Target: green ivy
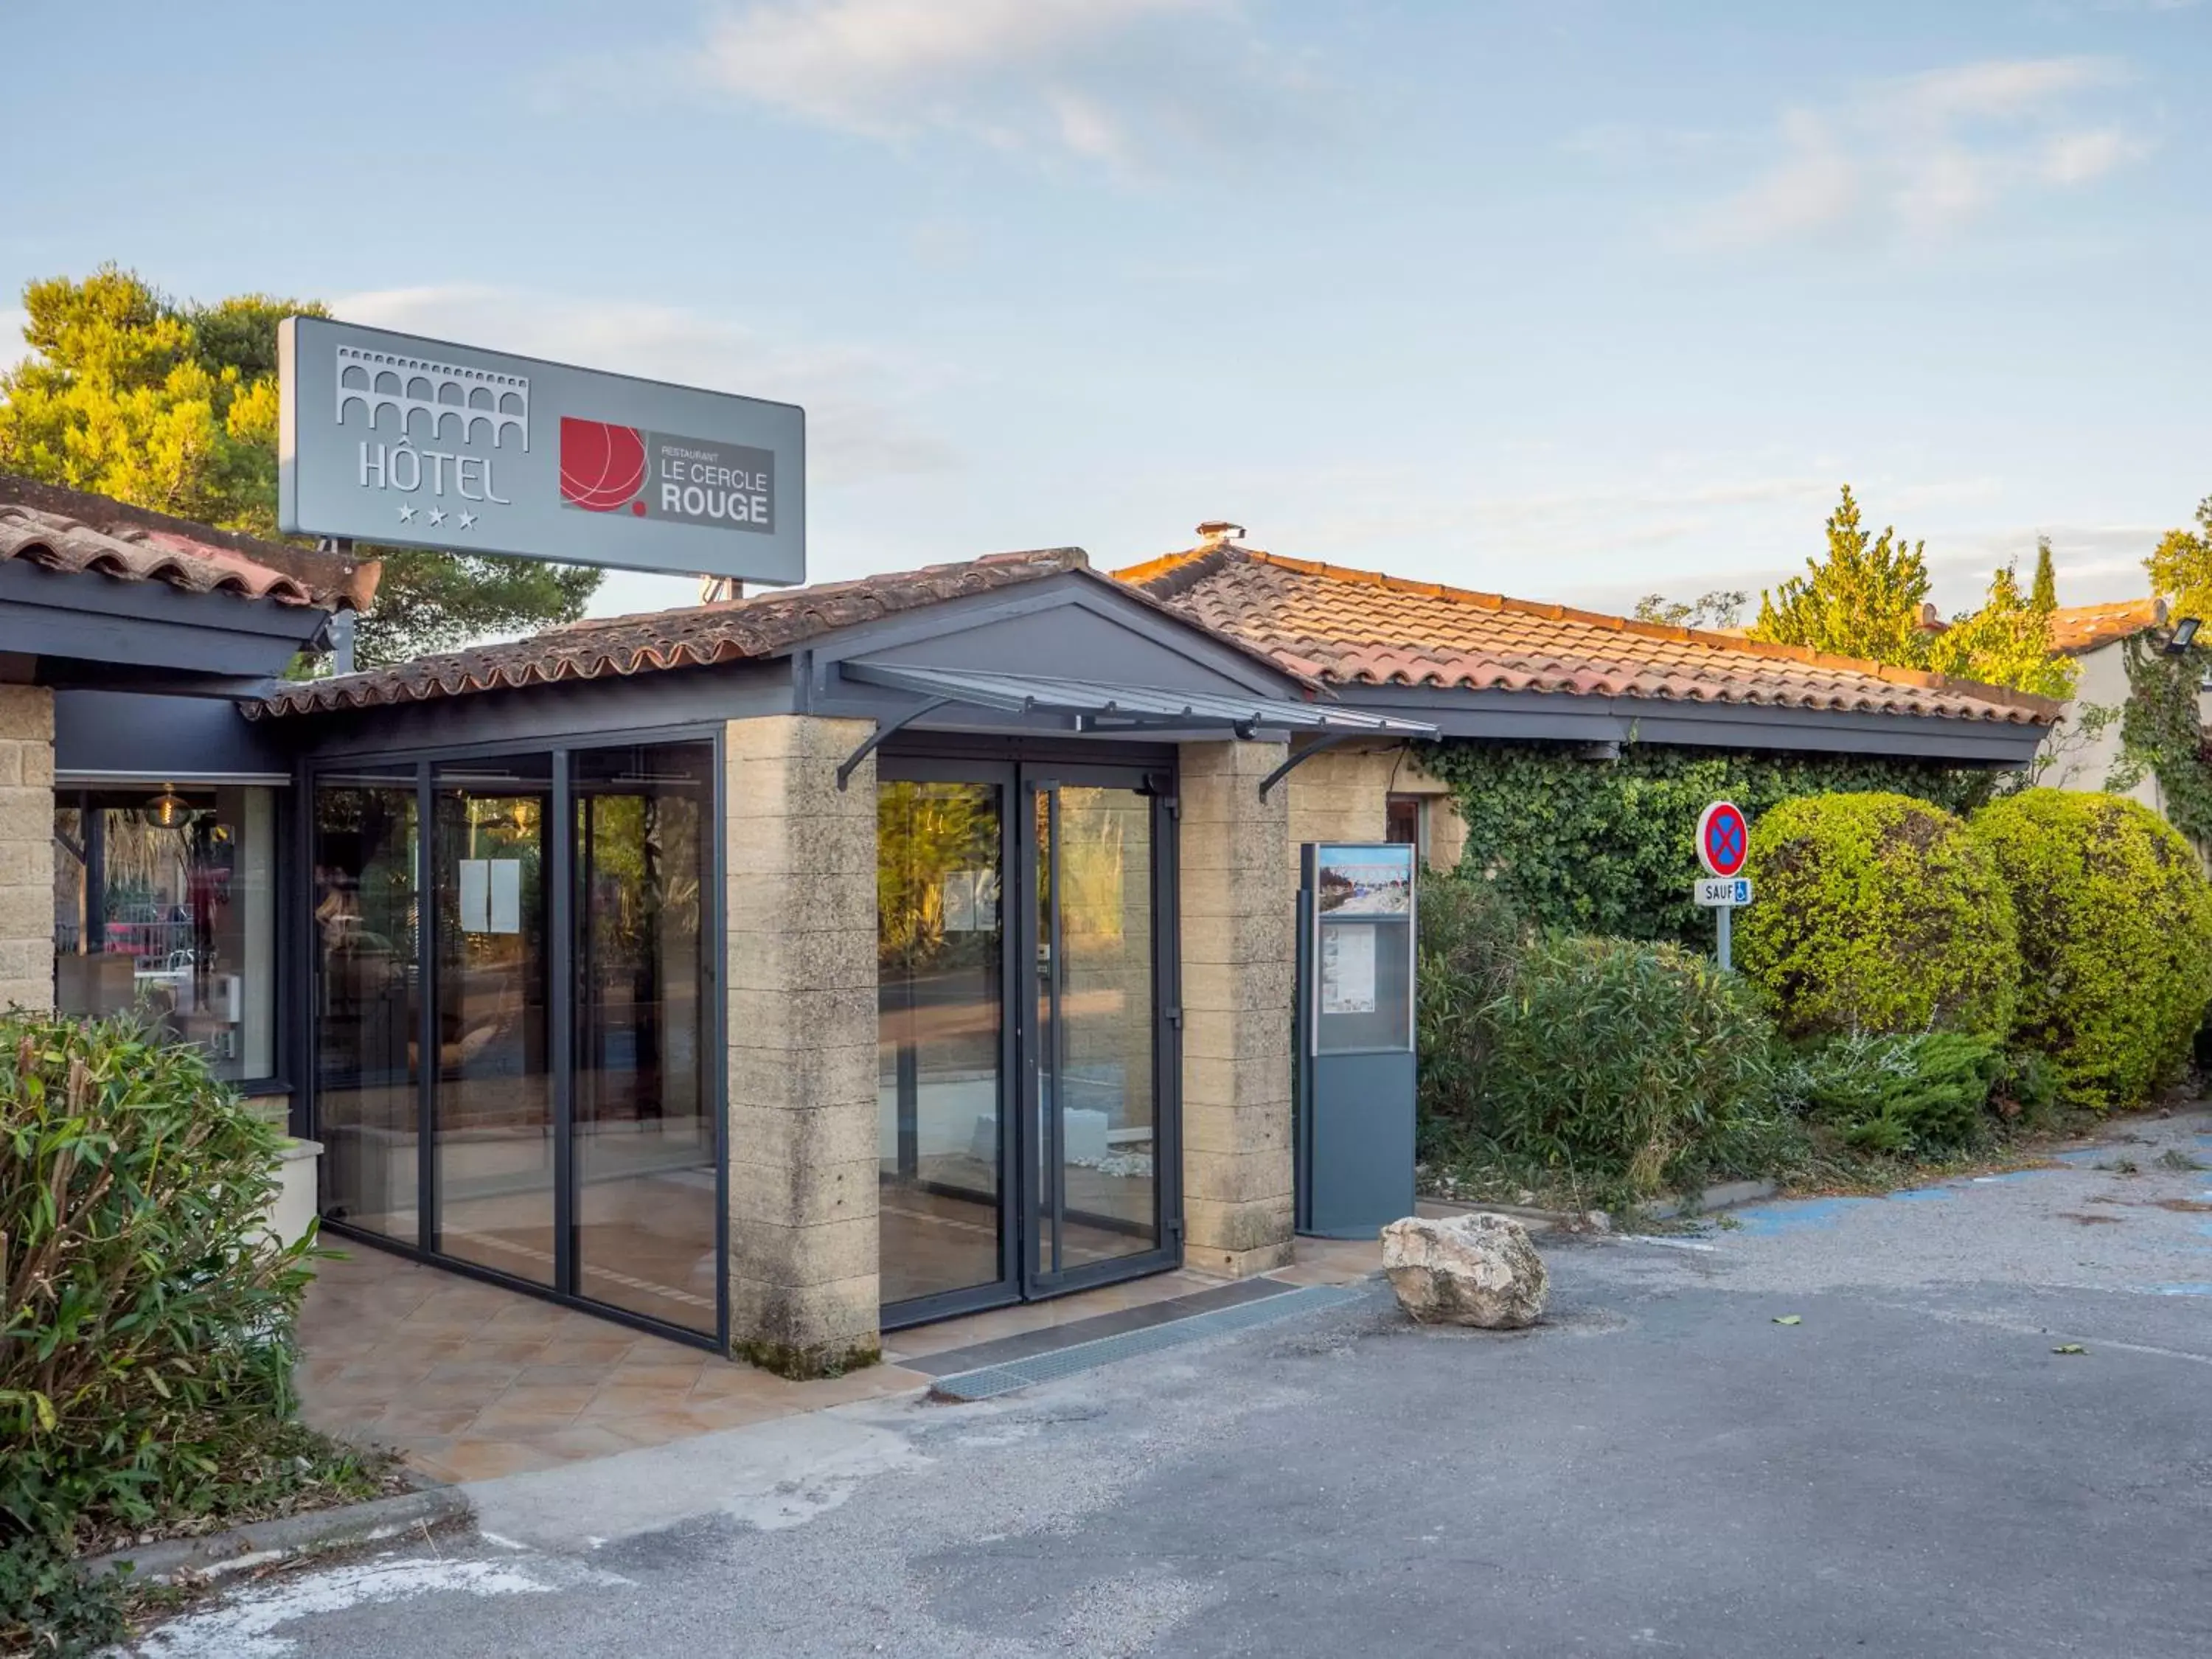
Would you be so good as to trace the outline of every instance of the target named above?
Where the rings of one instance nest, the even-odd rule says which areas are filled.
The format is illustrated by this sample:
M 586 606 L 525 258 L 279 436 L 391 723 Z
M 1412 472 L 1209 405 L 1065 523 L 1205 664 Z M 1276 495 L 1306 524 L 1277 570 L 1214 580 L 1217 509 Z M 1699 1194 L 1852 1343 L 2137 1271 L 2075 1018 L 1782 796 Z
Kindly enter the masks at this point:
M 2169 654 L 2161 648 L 2165 635 L 2150 633 L 2136 635 L 2124 644 L 2124 663 L 2131 691 L 2121 717 L 2122 762 L 2106 787 L 2118 789 L 2129 788 L 2142 771 L 2148 771 L 2160 787 L 2165 818 L 2200 847 L 2212 842 L 2212 767 L 2206 763 L 2206 740 L 2199 710 L 2200 659 L 2188 652 Z
M 1680 943 L 1702 951 L 1711 948 L 1712 916 L 1690 902 L 1691 885 L 1698 873 L 1694 825 L 1703 806 L 1718 798 L 1732 799 L 1753 818 L 1796 796 L 1844 792 L 1904 793 L 1962 814 L 1989 799 L 1999 774 L 1926 763 L 1820 754 L 1782 754 L 1627 743 L 1613 762 L 1583 758 L 1577 746 L 1452 741 L 1421 745 L 1424 767 L 1451 786 L 1468 832 L 1462 868 L 1490 873 L 1526 918 L 1540 927 Z

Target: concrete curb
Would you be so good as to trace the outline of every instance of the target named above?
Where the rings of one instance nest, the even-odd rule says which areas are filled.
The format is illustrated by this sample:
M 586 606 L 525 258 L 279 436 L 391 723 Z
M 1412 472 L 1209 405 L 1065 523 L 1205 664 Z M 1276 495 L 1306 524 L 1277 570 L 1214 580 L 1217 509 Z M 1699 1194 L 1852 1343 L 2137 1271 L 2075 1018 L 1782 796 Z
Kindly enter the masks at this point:
M 183 1576 L 211 1577 L 283 1561 L 314 1551 L 368 1543 L 465 1524 L 473 1519 L 473 1507 L 459 1486 L 428 1488 L 343 1507 L 275 1518 L 204 1536 L 158 1540 L 85 1559 L 81 1565 L 94 1577 L 129 1569 L 134 1580 L 164 1583 Z
M 1690 1212 L 1702 1214 L 1772 1198 L 1781 1191 L 1778 1183 L 1762 1179 L 1719 1183 L 1705 1189 L 1693 1204 L 1681 1197 L 1657 1200 L 1638 1206 L 1638 1214 L 1644 1220 L 1666 1220 Z M 1503 1203 L 1479 1203 L 1425 1198 L 1419 1203 L 1449 1213 L 1486 1212 L 1505 1215 L 1525 1222 L 1532 1231 L 1547 1230 L 1586 1231 L 1589 1225 L 1586 1214 Z

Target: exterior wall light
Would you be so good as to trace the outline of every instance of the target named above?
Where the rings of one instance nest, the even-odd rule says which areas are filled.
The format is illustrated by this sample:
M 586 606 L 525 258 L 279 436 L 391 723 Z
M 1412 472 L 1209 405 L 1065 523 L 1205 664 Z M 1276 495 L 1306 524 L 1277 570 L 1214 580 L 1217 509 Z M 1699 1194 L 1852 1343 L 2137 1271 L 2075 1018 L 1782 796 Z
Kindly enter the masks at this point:
M 2200 618 L 2188 617 L 2177 619 L 2171 636 L 2164 647 L 2165 653 L 2178 655 L 2186 653 L 2191 647 L 2201 625 Z

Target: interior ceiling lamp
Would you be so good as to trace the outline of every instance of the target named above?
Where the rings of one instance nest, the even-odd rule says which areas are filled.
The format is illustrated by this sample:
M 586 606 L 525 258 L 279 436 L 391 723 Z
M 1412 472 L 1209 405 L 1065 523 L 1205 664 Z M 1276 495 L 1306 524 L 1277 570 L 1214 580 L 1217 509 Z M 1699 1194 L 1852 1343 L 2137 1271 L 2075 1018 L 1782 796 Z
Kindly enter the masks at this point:
M 2169 654 L 2181 654 L 2190 649 L 2201 625 L 2201 619 L 2191 617 L 2185 617 L 2176 620 L 2172 635 L 2164 649 Z
M 175 793 L 172 786 L 165 785 L 161 792 L 148 801 L 146 809 L 156 826 L 163 828 L 175 827 L 189 810 L 189 803 Z

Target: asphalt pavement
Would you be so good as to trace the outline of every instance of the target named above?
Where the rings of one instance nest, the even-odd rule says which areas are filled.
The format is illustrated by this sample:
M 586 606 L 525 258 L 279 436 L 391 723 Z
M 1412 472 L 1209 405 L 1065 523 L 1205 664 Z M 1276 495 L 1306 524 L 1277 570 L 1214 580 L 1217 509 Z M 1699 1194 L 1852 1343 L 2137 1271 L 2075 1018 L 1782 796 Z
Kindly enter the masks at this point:
M 1381 1285 L 1352 1308 L 1175 1349 L 976 1406 L 878 1401 L 477 1487 L 483 1534 L 276 1576 L 172 1622 L 141 1648 L 164 1659 L 491 1659 L 495 1656 L 1906 1656 L 2212 1655 L 2212 1120 L 2199 1113 L 2155 1123 L 2055 1167 L 1869 1200 L 1767 1203 L 1690 1236 L 1547 1241 L 1554 1303 L 1546 1326 L 1513 1335 L 1408 1327 Z

